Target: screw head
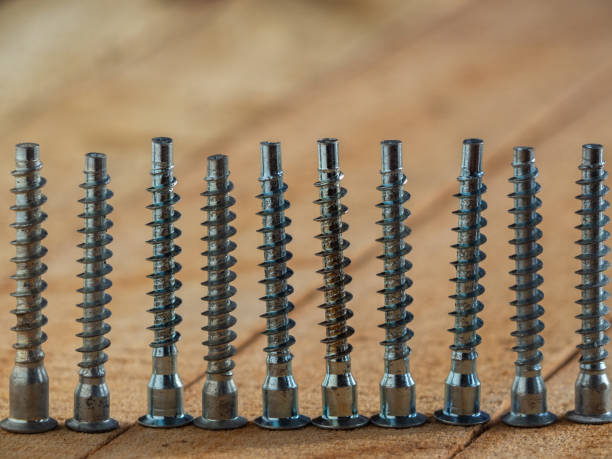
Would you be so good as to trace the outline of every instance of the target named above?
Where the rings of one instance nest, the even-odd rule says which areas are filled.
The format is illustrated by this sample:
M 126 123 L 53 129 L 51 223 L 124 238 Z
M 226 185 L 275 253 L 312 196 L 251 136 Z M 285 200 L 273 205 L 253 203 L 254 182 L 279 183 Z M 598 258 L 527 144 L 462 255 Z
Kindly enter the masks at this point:
M 7 418 L 0 422 L 0 427 L 5 430 L 10 432 L 26 434 L 47 432 L 57 427 L 58 423 L 54 418 L 48 418 L 36 421 L 30 420 L 22 420 Z
M 577 413 L 573 410 L 568 412 L 565 416 L 567 420 L 577 423 L 588 424 L 603 424 L 612 422 L 612 411 L 599 415 L 585 415 Z
M 518 427 L 541 427 L 549 425 L 555 422 L 557 418 L 553 413 L 549 412 L 534 414 L 522 414 L 509 412 L 502 417 L 502 421 L 509 426 Z
M 406 416 L 397 416 L 385 417 L 378 414 L 371 417 L 370 422 L 378 427 L 391 428 L 406 428 L 419 426 L 424 424 L 427 420 L 427 416 L 420 413 L 415 413 L 414 415 Z
M 257 426 L 262 428 L 274 430 L 287 430 L 298 429 L 306 426 L 310 424 L 311 420 L 307 416 L 301 415 L 297 415 L 299 416 L 288 418 L 266 418 L 262 416 L 255 419 L 254 422 Z
M 185 414 L 181 416 L 174 417 L 154 416 L 148 414 L 139 418 L 138 421 L 139 424 L 146 427 L 159 428 L 171 428 L 184 426 L 189 424 L 193 421 L 193 417 L 191 415 Z
M 71 418 L 65 422 L 66 427 L 74 431 L 89 433 L 102 433 L 111 431 L 115 429 L 119 426 L 118 422 L 114 419 L 110 418 L 102 421 L 90 422 L 84 421 L 80 421 L 74 418 Z
M 472 415 L 460 415 L 448 414 L 443 410 L 439 410 L 434 413 L 435 419 L 443 423 L 453 425 L 466 426 L 470 426 L 474 425 L 483 424 L 490 420 L 490 415 L 482 411 Z
M 321 416 L 316 418 L 312 420 L 312 424 L 320 428 L 327 429 L 353 429 L 365 426 L 369 423 L 369 419 L 367 417 L 360 415 L 356 415 L 354 416 L 341 417 L 333 419 Z
M 221 420 L 215 420 L 207 419 L 201 416 L 196 418 L 193 422 L 195 426 L 203 429 L 212 430 L 227 430 L 240 428 L 245 426 L 249 422 L 246 418 L 239 416 L 231 419 Z

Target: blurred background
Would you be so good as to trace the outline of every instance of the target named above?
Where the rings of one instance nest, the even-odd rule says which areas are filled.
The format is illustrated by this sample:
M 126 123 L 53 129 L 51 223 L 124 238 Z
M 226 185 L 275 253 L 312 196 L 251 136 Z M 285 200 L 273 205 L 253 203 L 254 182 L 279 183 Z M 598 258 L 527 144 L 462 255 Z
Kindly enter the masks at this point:
M 182 282 L 180 365 L 184 382 L 200 387 L 203 373 L 202 263 L 202 198 L 205 157 L 217 153 L 228 154 L 237 203 L 238 348 L 258 364 L 255 374 L 237 369 L 237 378 L 253 379 L 252 416 L 257 414 L 264 362 L 259 333 L 263 327 L 258 243 L 259 141 L 281 140 L 290 209 L 297 326 L 296 373 L 311 360 L 312 374 L 303 398 L 315 415 L 319 408 L 318 385 L 322 377 L 323 329 L 314 325 L 323 318 L 320 303 L 315 215 L 316 139 L 338 137 L 347 195 L 351 269 L 355 282 L 355 372 L 363 379 L 365 411 L 376 411 L 380 361 L 372 362 L 369 376 L 367 354 L 380 356 L 379 299 L 378 225 L 379 141 L 390 137 L 403 140 L 413 232 L 411 237 L 415 304 L 415 376 L 433 388 L 424 409 L 430 413 L 441 400 L 442 382 L 448 370 L 449 318 L 453 253 L 454 199 L 462 138 L 477 137 L 485 139 L 484 178 L 488 186 L 487 270 L 483 335 L 490 345 L 481 350 L 482 367 L 499 365 L 505 376 L 483 369 L 481 377 L 490 389 L 491 410 L 502 409 L 513 373 L 510 295 L 509 201 L 512 146 L 534 145 L 541 174 L 544 223 L 547 362 L 556 372 L 574 356 L 576 262 L 576 179 L 581 143 L 611 143 L 612 4 L 607 0 L 575 1 L 379 0 L 254 1 L 134 0 L 129 2 L 64 0 L 49 2 L 6 0 L 0 2 L 0 193 L 5 204 L 0 223 L 0 289 L 5 305 L 0 311 L 0 412 L 8 411 L 8 376 L 12 363 L 12 281 L 10 213 L 14 143 L 28 141 L 40 143 L 46 179 L 48 247 L 47 367 L 51 378 L 52 412 L 60 419 L 69 417 L 77 374 L 78 293 L 79 218 L 84 153 L 94 151 L 107 153 L 113 192 L 113 295 L 108 373 L 119 421 L 130 423 L 145 410 L 146 382 L 150 373 L 150 297 L 148 229 L 150 137 L 173 137 L 180 210 Z

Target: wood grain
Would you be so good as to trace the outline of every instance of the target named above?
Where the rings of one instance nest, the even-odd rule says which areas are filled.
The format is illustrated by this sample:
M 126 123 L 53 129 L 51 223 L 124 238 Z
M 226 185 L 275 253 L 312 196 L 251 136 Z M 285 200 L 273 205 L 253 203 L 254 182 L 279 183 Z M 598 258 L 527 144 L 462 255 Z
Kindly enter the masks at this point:
M 606 62 L 610 52 L 609 3 L 597 0 L 576 8 L 575 2 L 457 2 L 340 2 L 332 8 L 317 2 L 170 2 L 134 3 L 105 22 L 100 14 L 108 4 L 87 7 L 75 2 L 28 14 L 33 5 L 4 2 L 0 16 L 6 24 L 32 23 L 23 36 L 31 37 L 52 13 L 71 27 L 54 39 L 31 38 L 29 52 L 37 64 L 28 68 L 32 81 L 13 78 L 2 111 L 5 173 L 0 179 L 2 189 L 9 189 L 13 142 L 40 139 L 48 186 L 49 273 L 47 366 L 51 379 L 51 411 L 60 421 L 70 416 L 76 375 L 76 302 L 78 185 L 83 152 L 94 149 L 108 152 L 115 193 L 112 324 L 109 373 L 114 415 L 121 423 L 121 431 L 95 436 L 77 434 L 62 428 L 44 435 L 44 442 L 0 432 L 0 445 L 17 455 L 174 456 L 340 456 L 360 453 L 377 457 L 402 454 L 448 457 L 456 454 L 513 455 L 518 441 L 528 442 L 525 451 L 538 451 L 559 436 L 558 454 L 568 454 L 572 437 L 593 455 L 605 453 L 606 444 L 585 446 L 595 431 L 564 423 L 544 431 L 543 437 L 501 427 L 497 418 L 507 409 L 512 376 L 510 282 L 508 199 L 511 149 L 514 144 L 534 144 L 542 173 L 546 325 L 545 366 L 553 410 L 566 410 L 575 372 L 574 297 L 575 181 L 580 144 L 591 140 L 610 144 L 608 128 L 612 67 Z M 318 415 L 323 371 L 318 284 L 315 209 L 315 138 L 332 135 L 341 138 L 341 160 L 346 179 L 351 266 L 355 334 L 354 371 L 360 386 L 360 408 L 368 416 L 378 409 L 378 383 L 382 369 L 379 297 L 377 226 L 378 141 L 388 137 L 404 139 L 411 208 L 414 314 L 413 373 L 418 384 L 418 408 L 429 415 L 442 404 L 442 385 L 448 369 L 450 310 L 452 244 L 453 208 L 461 138 L 472 136 L 484 137 L 488 210 L 485 312 L 478 374 L 483 382 L 483 405 L 495 418 L 488 428 L 457 429 L 433 423 L 405 432 L 370 427 L 352 432 L 322 432 L 312 427 L 291 433 L 264 432 L 251 425 L 237 432 L 209 433 L 192 427 L 159 433 L 133 425 L 146 408 L 146 382 L 150 373 L 148 280 L 147 237 L 148 137 L 161 134 L 174 135 L 179 185 L 183 255 L 181 324 L 180 371 L 187 388 L 186 406 L 197 415 L 204 368 L 201 325 L 200 213 L 204 157 L 215 152 L 228 153 L 237 197 L 238 347 L 236 375 L 243 415 L 254 418 L 261 410 L 260 387 L 265 374 L 260 301 L 257 200 L 258 142 L 268 138 L 282 140 L 292 219 L 295 320 L 295 371 L 304 413 Z M 0 412 L 7 412 L 12 333 L 0 336 Z M 71 65 L 61 66 L 44 50 L 71 45 L 75 55 L 61 53 Z M 5 49 L 6 62 L 18 62 L 16 43 Z M 98 26 L 103 31 L 82 41 L 77 37 Z M 140 17 L 136 30 L 122 30 L 133 16 Z M 13 323 L 6 307 L 0 314 L 1 323 Z M 0 282 L 4 295 L 13 289 L 11 281 Z M 3 224 L 0 235 L 9 241 L 12 232 Z M 1 269 L 5 279 L 14 268 L 6 262 Z M 72 15 L 83 15 L 83 22 L 75 24 Z M 609 436 L 608 427 L 596 431 Z

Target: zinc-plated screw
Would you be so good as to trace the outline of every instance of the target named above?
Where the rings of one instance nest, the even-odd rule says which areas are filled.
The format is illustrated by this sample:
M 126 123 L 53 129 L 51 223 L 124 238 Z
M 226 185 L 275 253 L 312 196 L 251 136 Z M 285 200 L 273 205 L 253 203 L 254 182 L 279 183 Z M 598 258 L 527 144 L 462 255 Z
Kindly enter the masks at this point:
M 542 235 L 541 230 L 536 226 L 543 220 L 537 210 L 541 205 L 541 201 L 536 195 L 541 187 L 536 181 L 538 171 L 535 165 L 535 153 L 532 147 L 515 147 L 513 159 L 514 176 L 508 180 L 514 184 L 514 191 L 509 196 L 514 202 L 514 206 L 509 212 L 514 215 L 514 223 L 508 227 L 514 231 L 514 238 L 509 243 L 515 246 L 515 252 L 510 258 L 515 261 L 515 269 L 509 273 L 515 276 L 516 284 L 511 287 L 517 297 L 510 303 L 517 308 L 516 315 L 510 319 L 517 323 L 517 330 L 511 334 L 518 340 L 513 350 L 518 353 L 515 365 L 516 373 L 511 392 L 511 410 L 501 418 L 508 425 L 519 427 L 541 427 L 555 422 L 556 416 L 547 410 L 545 383 L 541 373 L 542 353 L 539 349 L 545 342 L 539 333 L 544 329 L 544 323 L 539 319 L 544 313 L 543 307 L 538 304 L 544 296 L 539 287 L 543 282 L 543 277 L 538 273 L 542 268 L 542 262 L 538 257 L 542 252 L 542 247 L 538 242 Z
M 385 329 L 385 340 L 381 342 L 385 349 L 385 369 L 380 384 L 380 413 L 370 419 L 377 426 L 398 428 L 417 426 L 426 422 L 426 416 L 416 412 L 416 403 L 415 384 L 410 372 L 409 361 L 410 349 L 406 343 L 414 334 L 407 326 L 414 317 L 405 308 L 412 303 L 412 297 L 405 292 L 413 282 L 405 275 L 412 265 L 405 257 L 412 248 L 404 239 L 410 234 L 410 230 L 404 223 L 411 213 L 403 206 L 411 197 L 403 188 L 406 182 L 406 177 L 403 172 L 402 155 L 402 142 L 394 140 L 386 140 L 381 143 L 381 173 L 382 183 L 377 189 L 382 192 L 382 202 L 378 205 L 382 210 L 382 220 L 376 222 L 382 226 L 382 237 L 376 241 L 383 243 L 383 254 L 377 258 L 383 259 L 384 269 L 379 275 L 384 278 L 384 289 L 379 291 L 384 297 L 384 306 L 377 308 L 385 313 L 385 323 L 379 326 Z
M 340 186 L 340 181 L 343 177 L 339 167 L 338 143 L 337 139 L 323 139 L 318 141 L 319 179 L 315 184 L 319 189 L 319 199 L 314 202 L 320 206 L 320 216 L 314 220 L 321 223 L 321 233 L 316 237 L 321 240 L 322 251 L 316 254 L 323 258 L 323 268 L 318 271 L 324 277 L 324 286 L 319 289 L 324 292 L 325 302 L 320 307 L 325 310 L 325 320 L 320 324 L 326 328 L 326 338 L 322 340 L 326 347 L 326 375 L 322 384 L 323 414 L 311 422 L 318 427 L 332 429 L 349 429 L 363 426 L 368 423 L 368 419 L 358 413 L 357 400 L 357 384 L 351 372 L 351 362 L 350 355 L 352 348 L 347 339 L 355 332 L 353 328 L 346 324 L 353 314 L 346 306 L 353 296 L 344 288 L 351 281 L 351 277 L 345 273 L 345 268 L 350 264 L 350 260 L 344 256 L 344 251 L 350 243 L 342 237 L 349 226 L 341 220 L 348 209 L 341 202 L 341 198 L 346 195 L 346 190 Z
M 457 249 L 457 259 L 453 264 L 456 268 L 456 278 L 451 280 L 456 283 L 456 294 L 450 297 L 455 300 L 455 310 L 449 314 L 455 316 L 455 327 L 449 330 L 454 334 L 454 342 L 451 346 L 451 369 L 445 384 L 445 403 L 443 409 L 435 412 L 436 419 L 444 423 L 456 425 L 473 425 L 487 422 L 490 418 L 488 414 L 480 410 L 480 383 L 476 371 L 477 354 L 476 347 L 482 341 L 477 331 L 484 324 L 477 314 L 483 310 L 484 306 L 477 298 L 485 291 L 478 281 L 486 273 L 479 265 L 485 258 L 485 254 L 479 248 L 486 240 L 480 229 L 486 225 L 486 220 L 480 215 L 486 208 L 486 202 L 481 198 L 487 187 L 482 183 L 482 162 L 483 142 L 479 139 L 467 139 L 463 141 L 462 160 L 459 179 L 460 185 L 459 193 L 455 195 L 459 200 L 459 210 L 452 212 L 458 216 L 458 226 L 452 230 L 458 232 L 458 242 L 451 247 Z
M 47 300 L 41 296 L 47 285 L 41 277 L 48 269 L 42 260 L 47 251 L 41 243 L 48 233 L 40 226 L 47 216 L 40 208 L 46 201 L 46 197 L 40 192 L 46 181 L 40 174 L 42 163 L 40 159 L 39 145 L 34 143 L 21 143 L 16 146 L 15 158 L 16 166 L 12 174 L 15 178 L 15 187 L 10 191 L 16 195 L 16 202 L 10 209 L 15 211 L 16 219 L 12 226 L 16 231 L 16 237 L 12 244 L 16 249 L 16 255 L 12 260 L 16 265 L 16 272 L 12 277 L 16 282 L 16 291 L 11 294 L 16 300 L 16 308 L 11 312 L 17 316 L 17 323 L 11 330 L 16 332 L 17 343 L 12 346 L 16 350 L 15 365 L 10 376 L 9 417 L 0 422 L 0 428 L 17 433 L 38 433 L 47 431 L 56 427 L 57 421 L 49 416 L 49 380 L 44 364 L 44 353 L 41 347 L 48 337 L 41 329 L 48 321 L 42 310 L 47 304 Z
M 232 343 L 237 335 L 231 328 L 236 322 L 236 318 L 230 314 L 236 307 L 236 303 L 230 299 L 237 290 L 230 284 L 237 278 L 231 268 L 237 261 L 230 253 L 236 248 L 236 244 L 229 239 L 237 232 L 230 224 L 235 218 L 235 214 L 229 209 L 236 202 L 229 194 L 234 187 L 229 178 L 228 157 L 224 155 L 212 155 L 207 159 L 207 190 L 201 194 L 207 201 L 202 210 L 207 213 L 207 220 L 202 224 L 207 230 L 207 235 L 201 239 L 207 243 L 207 250 L 201 254 L 207 258 L 207 264 L 203 269 L 208 275 L 207 280 L 201 284 L 207 287 L 208 293 L 202 300 L 208 302 L 208 309 L 202 314 L 208 318 L 208 325 L 202 328 L 208 335 L 208 339 L 202 343 L 208 347 L 206 378 L 202 391 L 202 415 L 194 420 L 194 424 L 200 428 L 216 430 L 240 428 L 248 422 L 244 417 L 239 416 L 237 410 L 237 389 L 232 372 L 234 365 L 232 358 L 236 351 Z
M 108 358 L 104 351 L 111 343 L 105 336 L 110 330 L 110 326 L 104 321 L 111 316 L 111 311 L 105 307 L 111 302 L 111 296 L 105 292 L 113 284 L 105 277 L 113 270 L 108 261 L 113 253 L 105 247 L 113 240 L 107 231 L 113 224 L 107 217 L 113 209 L 107 202 L 114 194 L 106 187 L 110 181 L 107 171 L 107 162 L 106 155 L 99 153 L 87 153 L 85 161 L 85 182 L 80 185 L 85 195 L 79 202 L 84 205 L 84 212 L 78 216 L 84 219 L 84 227 L 78 231 L 83 234 L 84 240 L 79 246 L 83 251 L 83 257 L 78 261 L 84 265 L 83 271 L 79 276 L 83 281 L 83 287 L 77 291 L 83 295 L 83 302 L 78 305 L 83 311 L 83 317 L 76 321 L 83 325 L 83 331 L 76 336 L 82 339 L 82 347 L 76 350 L 82 354 L 82 360 L 79 364 L 79 381 L 74 396 L 74 417 L 66 421 L 66 426 L 73 430 L 90 433 L 111 431 L 118 427 L 118 422 L 110 417 L 110 394 L 105 379 L 106 372 L 104 365 Z
M 604 183 L 609 175 L 604 169 L 603 145 L 587 144 L 582 147 L 582 161 L 579 168 L 582 172 L 582 178 L 576 183 L 581 186 L 582 192 L 577 198 L 582 202 L 582 208 L 577 212 L 581 217 L 581 224 L 577 227 L 581 232 L 581 238 L 577 243 L 581 248 L 581 254 L 576 257 L 581 263 L 581 268 L 577 273 L 582 277 L 582 283 L 576 287 L 581 291 L 581 299 L 577 301 L 583 311 L 576 317 L 581 320 L 581 328 L 576 332 L 582 336 L 582 342 L 578 347 L 581 351 L 580 370 L 575 386 L 575 409 L 567 413 L 566 417 L 573 422 L 592 424 L 612 423 L 611 389 L 606 362 L 608 353 L 604 347 L 611 341 L 605 334 L 610 325 L 605 316 L 610 310 L 604 303 L 610 296 L 604 287 L 610 282 L 605 272 L 611 265 L 604 257 L 611 251 L 605 242 L 609 237 L 609 232 L 604 229 L 609 222 L 609 217 L 604 212 L 610 207 L 605 197 L 609 189 Z
M 175 293 L 182 285 L 175 277 L 182 267 L 174 259 L 182 251 L 174 241 L 181 234 L 175 223 L 181 215 L 173 207 L 181 198 L 173 191 L 177 182 L 173 173 L 173 144 L 170 138 L 160 137 L 152 139 L 152 186 L 148 189 L 152 194 L 152 204 L 146 207 L 152 211 L 152 221 L 148 225 L 152 228 L 153 238 L 147 242 L 153 246 L 153 255 L 147 259 L 153 262 L 153 274 L 147 276 L 153 280 L 154 289 L 148 294 L 154 298 L 153 307 L 148 312 L 154 313 L 154 324 L 147 328 L 154 332 L 154 339 L 151 343 L 153 365 L 151 378 L 148 385 L 148 413 L 137 420 L 142 426 L 168 428 L 186 425 L 192 421 L 192 416 L 184 412 L 184 387 L 177 371 L 177 361 L 178 351 L 175 343 L 180 339 L 180 333 L 175 329 L 182 319 L 175 311 L 182 301 Z
M 262 388 L 263 396 L 263 414 L 254 421 L 260 427 L 271 429 L 293 429 L 303 427 L 310 423 L 310 419 L 298 412 L 298 387 L 292 373 L 292 355 L 289 348 L 296 342 L 290 331 L 296 323 L 288 317 L 294 306 L 288 299 L 294 288 L 287 282 L 294 272 L 286 265 L 293 255 L 286 248 L 292 237 L 285 231 L 292 221 L 284 214 L 291 204 L 283 196 L 288 187 L 283 180 L 280 143 L 262 142 L 260 146 L 261 162 L 261 171 L 260 178 L 262 193 L 258 196 L 262 201 L 262 210 L 258 213 L 262 218 L 262 227 L 259 231 L 263 234 L 264 243 L 259 248 L 264 252 L 264 262 L 260 264 L 264 269 L 265 276 L 261 283 L 265 285 L 266 295 L 260 299 L 266 303 L 266 313 L 260 316 L 266 320 L 266 329 L 264 333 L 267 337 L 266 357 L 267 375 Z

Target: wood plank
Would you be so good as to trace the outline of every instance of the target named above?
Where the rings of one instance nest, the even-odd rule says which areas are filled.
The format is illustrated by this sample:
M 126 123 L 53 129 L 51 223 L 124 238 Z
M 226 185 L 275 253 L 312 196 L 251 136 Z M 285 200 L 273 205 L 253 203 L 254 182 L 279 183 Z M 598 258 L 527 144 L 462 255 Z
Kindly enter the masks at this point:
M 507 225 L 511 219 L 507 214 L 509 185 L 506 181 L 512 141 L 537 141 L 540 167 L 548 171 L 554 166 L 563 168 L 559 173 L 541 177 L 545 189 L 554 189 L 562 204 L 573 198 L 571 187 L 559 187 L 555 184 L 572 183 L 576 175 L 575 161 L 559 161 L 559 157 L 576 159 L 583 136 L 593 126 L 580 115 L 590 108 L 582 101 L 595 100 L 594 93 L 611 79 L 610 68 L 596 69 L 587 78 L 578 63 L 573 74 L 565 73 L 559 81 L 546 74 L 542 86 L 525 79 L 518 62 L 529 68 L 536 64 L 551 68 L 584 55 L 584 47 L 571 51 L 571 37 L 558 55 L 534 56 L 532 61 L 505 62 L 507 69 L 516 69 L 515 80 L 506 73 L 500 82 L 498 73 L 475 88 L 448 99 L 452 109 L 433 126 L 424 126 L 409 142 L 430 146 L 439 131 L 457 139 L 466 126 L 456 126 L 458 118 L 470 100 L 480 100 L 487 94 L 499 94 L 504 86 L 515 88 L 506 94 L 507 99 L 472 106 L 470 123 L 487 133 L 486 164 L 496 164 L 486 180 L 490 190 L 487 198 L 490 202 L 487 252 L 489 275 L 484 280 L 489 292 L 483 297 L 488 307 L 483 315 L 486 324 L 479 366 L 484 392 L 484 408 L 497 416 L 504 410 L 512 378 L 514 354 L 501 351 L 512 346 L 508 285 L 512 282 L 507 273 L 510 269 Z M 382 431 L 372 427 L 351 433 L 323 432 L 311 428 L 281 436 L 262 432 L 252 426 L 237 433 L 206 433 L 190 427 L 156 440 L 153 434 L 139 427 L 134 427 L 99 451 L 100 455 L 151 453 L 237 455 L 254 453 L 258 447 L 255 438 L 263 438 L 270 455 L 281 455 L 290 450 L 297 455 L 324 457 L 365 451 L 380 457 L 413 445 L 411 452 L 444 456 L 461 450 L 481 430 L 448 428 L 437 424 L 427 424 L 424 428 L 407 431 Z M 451 323 L 441 324 L 441 315 L 452 308 L 447 296 L 452 286 L 445 280 L 453 274 L 447 263 L 452 257 L 451 249 L 440 250 L 453 242 L 451 210 L 456 204 L 449 194 L 425 218 L 419 216 L 431 201 L 418 203 L 416 197 L 410 207 L 415 211 L 413 244 L 415 313 L 414 374 L 418 385 L 420 409 L 429 414 L 441 406 L 443 383 L 448 367 L 450 336 L 442 330 Z M 366 148 L 369 137 L 382 126 L 396 129 L 407 112 L 382 115 L 389 106 L 384 99 L 372 102 L 368 110 L 356 100 L 357 119 L 345 129 L 352 134 L 343 144 L 351 159 L 344 162 L 350 192 L 347 201 L 354 212 L 346 220 L 353 225 L 346 237 L 362 242 L 347 253 L 369 253 L 377 229 L 371 223 L 378 211 L 374 210 L 376 174 L 363 174 L 361 162 L 376 154 L 376 145 Z M 356 298 L 353 306 L 357 314 L 351 323 L 356 327 L 354 362 L 355 374 L 361 386 L 361 406 L 364 413 L 371 414 L 377 410 L 377 389 L 381 363 L 370 356 L 382 353 L 377 344 L 381 331 L 374 326 L 374 307 L 381 301 L 374 293 L 380 283 L 371 264 L 364 261 L 351 271 L 357 281 L 350 287 Z M 304 294 L 295 315 L 298 322 L 295 373 L 302 386 L 302 407 L 307 415 L 316 415 L 320 409 L 319 383 L 322 377 L 321 346 L 318 342 L 323 332 L 312 325 L 321 320 L 321 311 L 315 307 L 321 299 Z M 553 367 L 566 359 L 571 347 L 561 338 L 575 328 L 560 311 L 571 303 L 563 303 L 571 287 L 573 274 L 566 264 L 554 263 L 545 274 L 561 286 L 549 295 L 547 303 L 560 304 L 556 315 L 547 314 L 547 366 Z M 259 362 L 254 357 L 264 343 L 261 339 L 238 355 L 236 375 L 242 395 L 243 414 L 253 417 L 260 413 L 260 401 L 251 394 L 258 394 L 264 371 L 261 353 Z M 455 145 L 444 150 L 436 143 L 428 159 L 438 175 L 426 176 L 410 174 L 410 190 L 448 190 L 457 171 L 459 143 L 456 139 Z M 558 130 L 566 130 L 574 117 L 578 121 L 561 146 L 541 151 L 539 147 Z M 353 82 L 343 82 L 352 92 L 368 94 L 364 88 L 379 87 L 372 72 Z M 300 215 L 311 215 L 306 206 L 296 201 L 292 215 L 298 223 L 291 231 L 315 234 L 314 224 L 308 232 Z M 533 10 L 525 11 L 525 31 L 531 30 L 546 12 L 533 5 Z M 544 232 L 555 240 L 556 228 L 564 222 L 558 218 L 552 218 L 545 207 Z M 198 411 L 200 380 L 189 386 L 187 400 L 192 410 Z M 451 28 L 429 38 L 432 48 L 423 49 L 424 54 L 457 33 Z M 330 103 L 320 125 L 339 123 L 332 108 L 341 111 L 342 105 Z M 573 263 L 572 254 L 565 254 L 566 246 L 560 245 L 557 252 L 549 250 L 545 256 Z M 310 114 L 322 113 L 322 98 L 342 97 L 333 91 L 314 99 Z M 307 119 L 299 112 L 292 121 L 286 114 L 281 122 L 295 126 L 291 135 L 306 128 L 296 120 Z M 486 66 L 475 59 L 464 63 L 474 74 L 485 75 Z M 457 44 L 457 54 L 484 38 L 474 35 Z M 489 11 L 470 11 L 469 19 L 480 25 Z M 416 170 L 421 159 L 407 153 L 408 171 Z M 305 147 L 294 161 L 304 161 L 304 167 L 293 166 L 300 172 L 308 166 Z M 590 130 L 606 143 L 609 135 L 604 128 Z M 548 35 L 562 41 L 567 26 L 561 23 L 557 35 Z M 499 24 L 491 24 L 493 37 L 504 36 Z M 525 37 L 514 21 L 511 34 Z M 566 210 L 569 228 L 573 226 L 573 214 Z M 397 63 L 397 53 L 382 60 Z M 303 247 L 310 243 L 304 238 L 295 236 Z M 469 21 L 460 28 L 470 30 L 475 27 Z M 481 61 L 489 63 L 493 57 L 486 55 Z M 507 133 L 511 122 L 517 127 Z M 549 84 L 550 92 L 542 93 Z M 496 105 L 495 117 L 490 115 Z M 191 345 L 185 342 L 181 350 Z

